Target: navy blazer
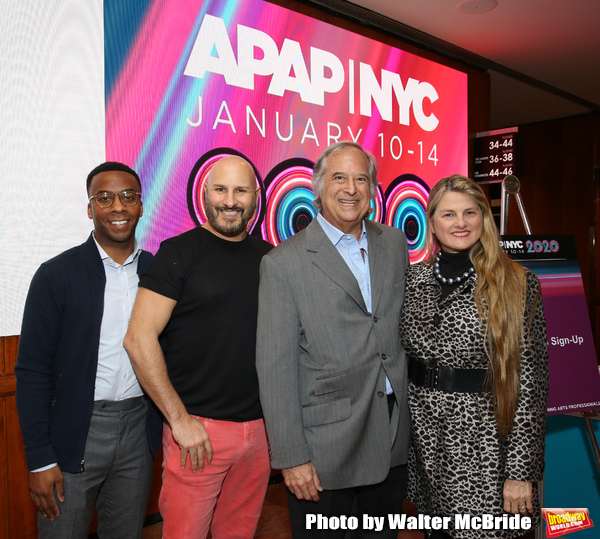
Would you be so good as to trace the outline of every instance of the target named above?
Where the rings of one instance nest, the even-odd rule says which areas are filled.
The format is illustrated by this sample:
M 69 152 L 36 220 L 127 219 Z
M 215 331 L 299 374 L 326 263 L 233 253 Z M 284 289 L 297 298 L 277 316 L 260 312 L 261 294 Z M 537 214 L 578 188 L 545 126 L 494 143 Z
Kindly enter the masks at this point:
M 16 402 L 25 448 L 28 469 L 32 470 L 57 462 L 62 471 L 74 473 L 82 471 L 85 446 L 93 408 L 101 324 L 103 315 L 106 278 L 103 263 L 92 235 L 86 242 L 63 253 L 42 264 L 34 276 L 26 300 L 15 373 L 17 378 Z M 154 456 L 160 446 L 162 422 L 157 409 L 150 400 L 147 425 L 149 447 Z M 137 274 L 142 274 L 152 261 L 152 254 L 143 250 L 138 260 Z

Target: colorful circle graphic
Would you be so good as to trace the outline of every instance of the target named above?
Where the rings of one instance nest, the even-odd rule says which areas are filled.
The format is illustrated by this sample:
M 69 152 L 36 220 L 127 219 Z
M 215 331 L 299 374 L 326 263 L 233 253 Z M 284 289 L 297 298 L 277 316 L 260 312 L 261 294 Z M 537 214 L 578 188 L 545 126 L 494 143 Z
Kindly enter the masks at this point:
M 427 257 L 427 232 L 426 209 L 429 193 L 429 188 L 425 182 L 415 175 L 411 174 L 404 174 L 392 181 L 386 191 L 386 224 L 403 230 L 408 242 L 410 261 L 412 263 L 420 262 Z
M 308 226 L 317 213 L 313 205 L 314 196 L 311 183 L 313 163 L 307 159 L 293 158 L 278 164 L 267 176 L 265 180 L 266 192 L 266 207 L 265 216 L 262 226 L 262 237 L 275 246 Z
M 385 208 L 384 199 L 384 194 L 380 184 L 378 184 L 375 196 L 371 201 L 371 212 L 367 218 L 376 222 L 384 223 Z
M 206 180 L 211 169 L 218 160 L 224 157 L 234 155 L 241 157 L 250 163 L 254 170 L 257 186 L 261 188 L 256 210 L 252 218 L 248 224 L 247 230 L 249 234 L 255 229 L 260 221 L 264 206 L 264 191 L 258 171 L 254 165 L 246 156 L 239 152 L 230 148 L 217 148 L 206 153 L 198 160 L 193 168 L 188 181 L 188 207 L 190 215 L 196 224 L 200 225 L 204 224 L 207 220 L 203 193 Z

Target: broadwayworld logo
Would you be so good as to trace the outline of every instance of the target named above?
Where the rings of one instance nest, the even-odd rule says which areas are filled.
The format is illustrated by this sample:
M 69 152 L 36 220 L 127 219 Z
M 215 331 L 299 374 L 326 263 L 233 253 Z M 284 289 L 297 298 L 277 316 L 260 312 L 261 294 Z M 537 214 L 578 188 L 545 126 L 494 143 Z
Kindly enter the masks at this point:
M 589 512 L 587 508 L 545 508 L 541 510 L 546 523 L 546 534 L 549 539 L 573 532 L 588 528 L 593 527 L 593 523 L 589 516 Z

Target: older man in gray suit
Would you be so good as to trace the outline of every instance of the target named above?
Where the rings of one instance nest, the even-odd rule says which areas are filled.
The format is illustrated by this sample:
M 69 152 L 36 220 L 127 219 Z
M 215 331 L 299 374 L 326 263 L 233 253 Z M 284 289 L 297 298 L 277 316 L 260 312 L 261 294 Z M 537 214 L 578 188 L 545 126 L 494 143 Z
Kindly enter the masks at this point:
M 322 210 L 308 227 L 267 254 L 262 260 L 259 299 L 257 358 L 261 400 L 270 445 L 272 466 L 281 470 L 289 491 L 288 498 L 293 537 L 343 537 L 346 530 L 318 529 L 336 527 L 337 521 L 328 517 L 358 515 L 359 537 L 396 537 L 398 532 L 387 529 L 387 515 L 401 513 L 406 483 L 406 466 L 410 427 L 406 398 L 406 358 L 400 342 L 398 324 L 404 296 L 404 278 L 408 260 L 407 242 L 401 230 L 366 220 L 377 185 L 375 159 L 354 142 L 339 142 L 327 148 L 314 166 L 313 181 L 316 208 Z

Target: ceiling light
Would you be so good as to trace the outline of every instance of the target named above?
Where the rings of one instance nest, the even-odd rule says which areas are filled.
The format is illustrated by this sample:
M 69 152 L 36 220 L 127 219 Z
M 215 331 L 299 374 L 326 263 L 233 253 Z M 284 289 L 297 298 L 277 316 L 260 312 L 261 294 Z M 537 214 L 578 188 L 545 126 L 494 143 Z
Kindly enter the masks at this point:
M 457 10 L 463 13 L 468 14 L 479 14 L 487 12 L 492 10 L 497 7 L 498 3 L 497 0 L 467 0 L 462 2 L 457 6 Z

